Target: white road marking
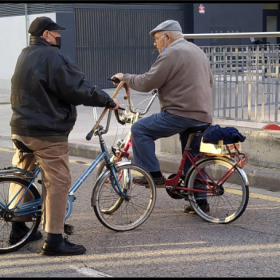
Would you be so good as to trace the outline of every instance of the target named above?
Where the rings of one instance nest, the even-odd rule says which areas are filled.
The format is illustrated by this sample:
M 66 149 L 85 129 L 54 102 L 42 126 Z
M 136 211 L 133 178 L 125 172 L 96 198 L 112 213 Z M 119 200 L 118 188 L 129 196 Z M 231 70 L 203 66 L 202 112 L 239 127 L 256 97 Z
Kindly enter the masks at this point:
M 108 275 L 93 269 L 84 267 L 80 268 L 74 266 L 70 266 L 70 268 L 74 269 L 77 272 L 87 276 L 99 278 L 100 277 L 114 277 L 109 275 Z

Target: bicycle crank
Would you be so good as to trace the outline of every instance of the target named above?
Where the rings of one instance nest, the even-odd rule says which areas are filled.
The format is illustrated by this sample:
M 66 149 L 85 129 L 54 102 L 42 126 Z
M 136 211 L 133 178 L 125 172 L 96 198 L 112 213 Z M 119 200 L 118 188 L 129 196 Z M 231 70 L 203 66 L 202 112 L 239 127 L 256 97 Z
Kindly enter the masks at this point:
M 189 197 L 187 196 L 185 191 L 180 190 L 176 190 L 175 187 L 176 186 L 167 186 L 166 189 L 166 191 L 171 198 L 176 199 L 181 199 Z M 185 176 L 181 175 L 180 179 L 179 180 L 177 185 L 181 187 L 185 187 L 185 183 L 184 182 Z M 178 174 L 172 174 L 166 179 L 171 179 L 175 177 Z

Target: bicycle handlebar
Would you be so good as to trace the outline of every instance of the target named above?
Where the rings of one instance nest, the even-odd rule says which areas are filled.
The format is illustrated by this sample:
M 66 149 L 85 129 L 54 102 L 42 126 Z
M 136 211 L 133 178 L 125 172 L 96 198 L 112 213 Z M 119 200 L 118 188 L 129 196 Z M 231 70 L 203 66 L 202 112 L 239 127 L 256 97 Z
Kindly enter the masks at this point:
M 95 130 L 98 128 L 99 124 L 103 118 L 106 113 L 108 109 L 109 108 L 104 108 L 104 109 L 98 120 L 97 120 L 95 124 L 89 133 L 87 134 L 86 139 L 86 140 L 90 141 L 93 135 Z M 124 87 L 126 92 L 126 95 L 129 96 L 130 96 L 130 91 L 128 85 L 124 82 L 123 81 L 119 83 L 111 98 L 114 99 L 117 95 L 122 87 Z M 106 127 L 104 132 L 106 133 L 108 131 L 109 123 L 109 116 L 108 119 Z M 111 115 L 112 114 L 108 115 L 111 116 Z
M 126 116 L 125 119 L 121 119 L 120 114 L 118 109 L 114 111 L 115 117 L 118 123 L 119 123 L 122 125 L 126 124 L 128 122 L 130 123 L 131 120 L 129 116 L 131 112 L 134 115 L 145 115 L 149 110 L 154 100 L 157 96 L 157 90 L 153 90 L 152 93 L 153 97 L 150 100 L 146 108 L 142 111 L 139 108 L 136 112 L 133 108 L 133 106 L 131 102 L 130 96 L 124 96 L 124 99 L 128 100 L 127 104 L 128 102 L 129 113 L 125 113 L 124 115 Z M 120 107 L 119 109 L 121 109 Z M 128 116 L 128 120 L 127 118 Z
M 152 97 L 149 103 L 144 111 L 135 111 L 132 109 L 133 107 L 131 103 L 130 94 L 124 97 L 124 99 L 128 99 L 128 103 L 129 109 L 131 113 L 135 114 L 139 113 L 141 115 L 145 115 L 149 110 L 154 100 L 157 96 L 157 91 L 155 88 L 152 92 L 153 98 Z M 120 82 L 120 80 L 116 77 L 111 78 L 107 79 L 115 83 L 119 84 Z M 118 113 L 114 113 L 117 115 L 118 115 Z M 119 117 L 117 116 L 116 116 L 117 118 Z M 120 123 L 122 123 L 121 121 Z

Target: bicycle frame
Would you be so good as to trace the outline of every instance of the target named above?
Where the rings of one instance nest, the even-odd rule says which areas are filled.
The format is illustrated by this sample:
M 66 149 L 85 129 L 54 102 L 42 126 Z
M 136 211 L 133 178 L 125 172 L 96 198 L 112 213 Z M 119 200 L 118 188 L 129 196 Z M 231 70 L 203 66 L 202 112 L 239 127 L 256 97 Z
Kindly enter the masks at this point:
M 167 186 L 175 186 L 175 190 L 179 190 L 196 192 L 207 193 L 215 193 L 216 191 L 215 190 L 217 186 L 224 183 L 232 174 L 236 166 L 239 165 L 244 166 L 244 162 L 246 158 L 245 154 L 241 153 L 235 154 L 230 155 L 238 158 L 238 161 L 233 165 L 231 169 L 230 168 L 216 184 L 213 179 L 204 171 L 203 170 L 204 176 L 202 173 L 197 167 L 196 162 L 204 156 L 204 153 L 200 153 L 195 156 L 192 155 L 189 151 L 190 144 L 196 134 L 197 133 L 190 133 L 187 144 L 183 153 L 179 168 L 176 174 L 176 176 L 170 179 L 165 179 L 166 185 Z M 208 186 L 209 190 L 194 189 L 193 187 L 192 189 L 185 187 L 181 187 L 177 185 L 181 176 L 187 157 L 190 160 L 192 167 L 196 169 L 198 173 L 201 177 L 203 182 Z M 186 176 L 191 173 L 192 168 L 191 167 L 186 175 Z M 210 180 L 212 184 L 210 184 L 208 180 Z
M 36 207 L 41 206 L 41 199 L 34 199 L 33 201 L 20 204 L 23 198 L 30 188 L 39 174 L 41 170 L 40 165 L 35 169 L 36 177 L 30 181 L 29 185 L 23 194 L 22 194 L 17 203 L 14 207 L 15 211 L 14 212 L 17 217 L 24 215 L 30 214 L 37 213 L 41 212 L 41 209 L 29 210 Z M 68 195 L 70 196 L 74 196 L 74 194 L 82 184 L 95 168 L 104 158 L 109 157 L 107 152 L 102 152 L 96 159 L 71 188 Z M 113 188 L 122 198 L 127 196 L 122 190 L 119 184 L 118 180 L 116 180 L 117 176 L 114 166 L 111 162 L 109 167 L 112 175 L 110 177 Z M 1 210 L 9 210 L 9 207 L 17 196 L 23 189 L 22 187 L 14 196 L 6 207 L 0 202 L 0 206 Z M 114 181 L 116 183 L 116 187 L 115 185 Z
M 110 156 L 106 145 L 102 135 L 107 132 L 111 116 L 112 111 L 109 111 L 106 129 L 98 128 L 94 133 L 99 136 L 100 142 L 101 151 L 102 151 L 99 155 L 71 188 L 69 191 L 68 196 L 71 199 L 71 203 L 74 199 L 74 194 L 101 161 L 105 159 L 107 166 L 110 171 L 110 178 L 111 184 L 114 190 L 117 194 L 123 198 L 127 197 L 127 194 L 123 192 L 121 187 L 119 183 L 116 171 L 114 164 L 110 160 Z M 36 207 L 41 206 L 41 199 L 35 199 L 31 202 L 20 203 L 40 173 L 41 169 L 39 164 L 33 172 L 32 177 L 33 178 L 29 181 L 29 185 L 21 196 L 16 204 L 13 208 L 16 216 L 20 216 L 28 214 L 38 213 L 41 212 L 41 209 L 33 209 Z M 26 170 L 18 168 L 13 168 L 10 173 L 10 177 L 25 179 L 27 178 L 23 176 L 21 177 L 17 174 L 25 174 Z M 0 206 L 1 210 L 10 210 L 9 207 L 18 195 L 23 189 L 22 187 L 9 202 L 6 207 L 0 202 Z M 6 177 L 5 172 L 3 172 L 3 176 Z M 67 218 L 71 215 L 71 211 Z M 30 171 L 28 174 L 30 175 Z
M 126 197 L 127 196 L 122 190 L 119 183 L 114 165 L 110 160 L 109 153 L 106 145 L 102 137 L 100 137 L 100 143 L 102 152 L 99 155 L 77 181 L 72 187 L 69 191 L 69 195 L 72 196 L 92 172 L 100 162 L 104 159 L 105 159 L 107 165 L 111 172 L 110 178 L 113 188 L 116 192 L 116 193 L 122 197 Z M 117 186 L 117 188 L 116 189 L 115 182 Z M 111 111 L 108 113 L 111 114 Z
M 34 171 L 33 170 L 34 175 L 32 180 L 30 181 L 28 186 L 25 191 L 19 199 L 15 206 L 14 205 L 14 209 L 18 209 L 13 213 L 15 213 L 17 217 L 28 214 L 31 214 L 41 212 L 41 210 L 29 210 L 35 207 L 37 207 L 41 205 L 41 198 L 39 199 L 34 199 L 33 201 L 24 203 L 20 205 L 19 205 L 23 198 L 24 197 L 39 174 L 42 168 L 38 165 Z M 21 188 L 10 201 L 7 205 L 6 207 L 0 202 L 0 206 L 1 210 L 5 210 L 8 211 L 9 207 L 17 196 L 22 190 L 24 188 Z M 26 170 L 15 168 L 15 172 L 22 172 L 22 174 L 26 174 Z
M 213 179 L 204 171 L 204 175 L 197 167 L 196 162 L 200 159 L 204 157 L 204 153 L 200 153 L 194 156 L 188 150 L 190 146 L 191 142 L 196 134 L 197 133 L 190 133 L 187 144 L 182 157 L 176 176 L 170 179 L 165 179 L 166 186 L 175 186 L 175 190 L 179 190 L 196 192 L 207 193 L 213 193 L 215 194 L 217 186 L 224 183 L 232 174 L 234 171 L 235 167 L 239 165 L 243 168 L 244 166 L 244 162 L 246 158 L 245 154 L 241 153 L 230 155 L 233 157 L 237 157 L 238 160 L 231 169 L 230 168 L 216 184 Z M 192 189 L 185 187 L 181 187 L 177 185 L 181 177 L 184 166 L 187 159 L 189 159 L 191 163 L 192 167 L 196 169 L 198 173 L 201 177 L 204 183 L 208 186 L 208 190 L 196 189 Z M 125 139 L 124 144 L 123 150 L 119 149 L 119 152 L 116 161 L 117 162 L 123 157 L 129 158 L 128 151 L 130 147 L 132 148 L 131 136 L 131 132 L 129 132 Z M 210 180 L 211 184 L 207 181 Z M 192 168 L 190 168 L 189 173 Z M 207 179 L 204 178 L 209 178 Z

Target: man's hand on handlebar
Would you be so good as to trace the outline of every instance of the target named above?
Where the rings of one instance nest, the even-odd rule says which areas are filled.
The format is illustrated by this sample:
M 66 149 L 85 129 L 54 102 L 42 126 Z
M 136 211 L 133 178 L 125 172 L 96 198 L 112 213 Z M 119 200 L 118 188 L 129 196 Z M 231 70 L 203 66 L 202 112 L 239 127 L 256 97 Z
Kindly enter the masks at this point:
M 114 85 L 117 85 L 121 80 L 122 82 L 123 76 L 125 74 L 121 73 L 118 73 L 114 75 L 108 80 L 111 80 L 112 81 Z
M 116 105 L 116 106 L 112 108 L 113 107 L 107 109 L 113 110 L 113 111 L 118 109 L 125 110 L 125 109 L 121 107 L 117 99 L 113 99 L 113 100 Z

